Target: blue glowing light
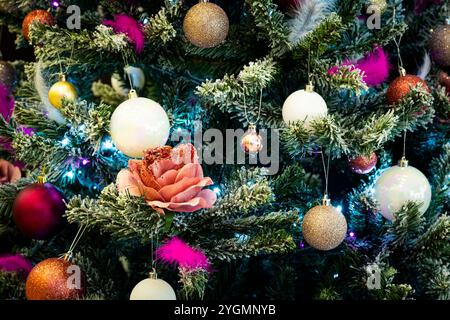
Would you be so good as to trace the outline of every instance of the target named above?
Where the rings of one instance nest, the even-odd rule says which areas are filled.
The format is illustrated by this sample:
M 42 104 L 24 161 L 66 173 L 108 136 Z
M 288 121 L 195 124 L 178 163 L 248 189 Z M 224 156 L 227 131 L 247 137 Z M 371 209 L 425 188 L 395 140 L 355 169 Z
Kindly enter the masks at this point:
M 61 143 L 63 146 L 67 146 L 70 142 L 69 138 L 65 137 L 62 141 L 61 139 Z
M 213 193 L 214 191 L 218 196 L 221 192 L 221 191 L 219 187 L 214 187 L 213 189 Z
M 342 207 L 343 206 L 339 205 L 335 208 L 340 212 L 342 212 Z
M 71 179 L 73 179 L 75 175 L 76 174 L 72 171 L 69 171 L 65 173 L 64 177 Z
M 112 140 L 108 139 L 106 140 L 102 143 L 102 148 L 105 149 L 112 149 L 114 148 L 114 144 L 113 144 Z
M 334 280 L 335 279 L 339 277 L 339 274 L 337 273 L 333 275 Z

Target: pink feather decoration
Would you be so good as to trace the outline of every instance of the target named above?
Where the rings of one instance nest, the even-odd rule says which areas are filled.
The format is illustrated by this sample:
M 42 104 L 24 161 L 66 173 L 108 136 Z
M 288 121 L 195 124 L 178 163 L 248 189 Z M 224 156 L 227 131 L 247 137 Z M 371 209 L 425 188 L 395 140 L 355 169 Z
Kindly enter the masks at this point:
M 17 272 L 21 274 L 22 276 L 26 277 L 33 267 L 33 266 L 30 261 L 23 256 L 19 254 L 15 254 L 17 255 L 8 255 L 0 256 L 0 271 L 9 272 Z
M 364 72 L 363 80 L 367 85 L 372 87 L 378 85 L 382 83 L 388 78 L 390 66 L 388 58 L 384 51 L 381 47 L 376 47 L 373 51 L 369 53 L 363 58 L 359 60 L 355 61 L 345 60 L 341 65 L 353 65 L 357 69 L 361 70 L 361 72 Z M 337 71 L 337 67 L 333 67 L 328 70 L 328 74 L 333 74 Z
M 10 120 L 14 110 L 14 99 L 5 85 L 0 84 L 0 113 L 6 121 Z
M 104 25 L 112 27 L 115 33 L 123 33 L 129 38 L 130 42 L 134 44 L 136 53 L 139 54 L 143 52 L 145 39 L 144 34 L 142 30 L 142 25 L 138 23 L 135 19 L 125 14 L 118 14 L 114 16 L 114 20 L 107 20 L 103 21 Z
M 201 268 L 210 271 L 211 267 L 209 260 L 206 256 L 201 250 L 192 248 L 186 243 L 177 237 L 173 237 L 164 244 L 157 249 L 155 253 L 157 259 L 166 263 L 178 265 L 185 268 L 190 269 L 196 269 Z

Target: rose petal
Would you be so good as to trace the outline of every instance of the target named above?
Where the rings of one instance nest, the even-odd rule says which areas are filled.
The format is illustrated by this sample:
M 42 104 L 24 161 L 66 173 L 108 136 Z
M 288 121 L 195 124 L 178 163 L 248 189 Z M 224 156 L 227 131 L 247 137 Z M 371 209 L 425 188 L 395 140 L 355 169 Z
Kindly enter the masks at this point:
M 143 192 L 138 182 L 135 178 L 133 174 L 127 169 L 122 169 L 118 174 L 116 179 L 116 183 L 119 193 L 125 193 L 128 191 L 130 195 L 135 196 L 142 196 Z
M 14 183 L 21 178 L 21 170 L 17 167 L 14 166 L 12 170 L 10 181 L 12 183 Z
M 146 202 L 153 207 L 163 208 L 167 209 L 171 211 L 180 212 L 193 212 L 208 207 L 208 204 L 205 199 L 198 197 L 196 197 L 187 202 L 179 203 L 168 202 L 154 201 Z
M 161 187 L 171 184 L 175 183 L 177 176 L 179 171 L 173 169 L 171 170 L 170 170 L 161 175 L 157 180 L 157 181 Z
M 145 200 L 153 200 L 164 201 L 164 199 L 157 190 L 154 189 L 150 187 L 143 186 L 143 193 Z
M 186 177 L 189 178 L 195 178 L 193 177 L 199 178 L 203 178 L 203 172 L 202 168 L 200 164 L 189 163 L 184 166 L 180 169 L 176 178 L 175 182 L 177 182 L 181 180 Z
M 185 190 L 191 186 L 195 185 L 202 179 L 198 178 L 183 178 L 182 180 L 173 184 L 165 186 L 158 191 L 161 195 L 166 201 L 170 201 L 171 198 L 176 195 Z
M 179 166 L 170 159 L 162 159 L 156 161 L 149 166 L 153 174 L 156 178 L 158 178 L 163 174 L 169 170 L 175 169 Z
M 209 189 L 204 189 L 198 193 L 197 197 L 201 197 L 201 198 L 205 199 L 206 203 L 207 203 L 207 207 L 204 208 L 212 208 L 214 204 L 217 200 L 217 196 L 215 192 Z
M 201 191 L 203 187 L 213 184 L 212 180 L 208 177 L 204 178 L 194 185 L 192 185 L 183 191 L 177 194 L 170 199 L 170 202 L 175 202 L 177 203 L 186 202 L 193 198 L 198 196 L 199 192 Z

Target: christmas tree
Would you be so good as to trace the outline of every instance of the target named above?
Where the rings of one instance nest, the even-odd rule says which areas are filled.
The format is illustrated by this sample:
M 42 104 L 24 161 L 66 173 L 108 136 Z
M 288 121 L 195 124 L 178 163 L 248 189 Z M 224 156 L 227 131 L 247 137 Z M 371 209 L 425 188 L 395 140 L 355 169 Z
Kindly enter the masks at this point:
M 143 299 L 147 300 L 228 299 L 450 299 L 450 160 L 450 79 L 450 7 L 447 1 L 355 0 L 307 0 L 165 1 L 0 0 L 1 51 L 0 70 L 0 299 Z

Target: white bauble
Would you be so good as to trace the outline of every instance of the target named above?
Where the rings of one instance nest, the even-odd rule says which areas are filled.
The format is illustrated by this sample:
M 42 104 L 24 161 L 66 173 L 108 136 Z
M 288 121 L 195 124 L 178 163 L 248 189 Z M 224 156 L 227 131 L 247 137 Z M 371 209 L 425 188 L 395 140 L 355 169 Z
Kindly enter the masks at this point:
M 374 189 L 374 198 L 378 203 L 381 214 L 387 219 L 391 221 L 395 219 L 394 214 L 400 210 L 407 201 L 421 202 L 422 204 L 419 209 L 423 213 L 428 209 L 431 199 L 431 188 L 427 179 L 423 173 L 417 169 L 411 166 L 401 166 L 397 165 L 389 168 L 383 172 L 377 180 Z
M 282 110 L 282 114 L 284 122 L 289 125 L 291 123 L 305 120 L 304 124 L 305 128 L 310 129 L 310 125 L 313 120 L 319 119 L 325 117 L 327 114 L 327 105 L 323 98 L 317 93 L 309 89 L 305 90 L 299 90 L 292 93 L 284 102 Z
M 130 296 L 130 300 L 176 300 L 176 296 L 175 292 L 171 286 L 166 281 L 159 279 L 147 278 L 138 283 L 133 289 Z
M 156 102 L 146 98 L 138 97 L 134 97 L 120 104 L 112 114 L 110 126 L 110 131 L 111 137 L 116 147 L 122 152 L 129 157 L 138 158 L 142 158 L 144 154 L 145 150 L 164 145 L 169 137 L 170 125 L 168 117 L 164 109 Z
M 124 67 L 124 79 L 118 73 L 114 73 L 111 77 L 111 85 L 116 92 L 124 96 L 125 96 L 129 93 L 130 89 L 128 88 L 130 80 L 135 90 L 139 91 L 143 89 L 146 81 L 145 75 L 142 69 L 137 67 L 129 66 Z

